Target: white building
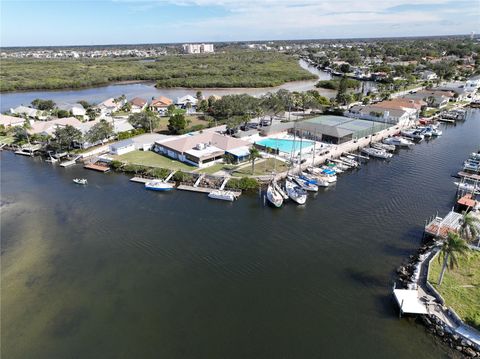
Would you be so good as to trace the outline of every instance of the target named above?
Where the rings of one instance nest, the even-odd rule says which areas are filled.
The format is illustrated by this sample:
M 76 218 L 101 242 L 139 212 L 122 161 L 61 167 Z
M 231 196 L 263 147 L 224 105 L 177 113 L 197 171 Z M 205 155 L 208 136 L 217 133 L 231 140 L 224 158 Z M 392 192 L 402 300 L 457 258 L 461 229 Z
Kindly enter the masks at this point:
M 212 44 L 205 44 L 201 43 L 203 44 L 184 44 L 183 47 L 183 51 L 188 54 L 210 53 L 214 53 L 214 45 Z
M 0 114 L 0 125 L 4 126 L 4 128 L 6 128 L 18 126 L 23 126 L 24 122 L 25 124 L 25 120 L 24 118 L 11 116 Z

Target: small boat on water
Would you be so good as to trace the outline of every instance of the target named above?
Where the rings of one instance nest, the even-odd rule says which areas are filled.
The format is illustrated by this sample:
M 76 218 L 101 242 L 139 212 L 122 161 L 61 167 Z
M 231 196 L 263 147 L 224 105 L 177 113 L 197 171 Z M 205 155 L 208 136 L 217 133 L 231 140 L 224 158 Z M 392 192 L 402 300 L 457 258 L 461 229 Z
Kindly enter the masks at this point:
M 238 198 L 237 197 L 234 192 L 230 191 L 222 190 L 214 190 L 208 194 L 208 196 L 209 198 L 221 200 L 233 202 L 234 201 Z
M 75 178 L 74 177 L 73 182 L 80 185 L 87 185 L 88 183 L 87 179 L 83 178 Z
M 270 183 L 267 188 L 267 192 L 266 195 L 269 202 L 273 205 L 278 208 L 282 206 L 284 199 L 281 194 L 277 191 L 273 183 Z
M 307 195 L 306 191 L 299 186 L 295 183 L 287 178 L 285 181 L 285 185 L 286 191 L 290 199 L 291 199 L 298 204 L 304 204 L 306 203 Z
M 393 156 L 392 154 L 385 151 L 386 150 L 381 150 L 369 147 L 368 147 L 361 149 L 362 153 L 369 155 L 369 156 L 383 159 L 387 159 L 392 157 Z
M 395 145 L 386 144 L 382 143 L 373 143 L 372 142 L 371 147 L 378 149 L 392 152 L 395 151 L 396 147 Z
M 415 129 L 410 129 L 412 130 L 405 130 L 401 131 L 401 134 L 406 137 L 409 138 L 417 140 L 423 140 L 425 136 L 419 130 Z
M 310 192 L 318 192 L 318 186 L 315 184 L 309 182 L 297 176 L 292 176 L 291 179 L 292 180 L 303 189 Z
M 457 186 L 458 190 L 469 192 L 475 194 L 480 194 L 480 187 L 479 185 L 475 185 L 463 182 L 455 182 L 453 183 Z
M 153 181 L 146 182 L 145 185 L 145 189 L 149 190 L 158 191 L 169 191 L 175 189 L 175 188 L 173 183 L 166 182 L 162 180 L 151 180 Z
M 398 147 L 410 147 L 414 146 L 414 142 L 402 137 L 390 137 L 386 138 L 382 141 L 384 144 L 397 146 Z
M 287 200 L 289 197 L 287 193 L 282 189 L 275 180 L 272 183 L 272 185 L 278 193 L 282 196 L 284 200 Z
M 353 159 L 352 159 L 345 157 L 342 156 L 338 158 L 346 164 L 351 167 L 359 167 L 360 165 L 361 164 Z

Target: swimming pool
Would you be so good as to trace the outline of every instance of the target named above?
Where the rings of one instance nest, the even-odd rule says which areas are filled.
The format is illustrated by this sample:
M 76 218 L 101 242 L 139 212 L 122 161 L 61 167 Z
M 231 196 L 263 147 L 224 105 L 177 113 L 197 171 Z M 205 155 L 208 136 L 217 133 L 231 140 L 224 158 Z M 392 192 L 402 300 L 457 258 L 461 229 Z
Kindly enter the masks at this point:
M 300 151 L 300 147 L 303 150 L 307 148 L 312 147 L 314 143 L 313 141 L 303 140 L 301 142 L 297 140 L 295 141 L 287 139 L 270 138 L 266 138 L 256 142 L 257 144 L 274 149 L 278 149 L 279 151 L 287 153 L 291 153 L 293 148 L 294 151 Z

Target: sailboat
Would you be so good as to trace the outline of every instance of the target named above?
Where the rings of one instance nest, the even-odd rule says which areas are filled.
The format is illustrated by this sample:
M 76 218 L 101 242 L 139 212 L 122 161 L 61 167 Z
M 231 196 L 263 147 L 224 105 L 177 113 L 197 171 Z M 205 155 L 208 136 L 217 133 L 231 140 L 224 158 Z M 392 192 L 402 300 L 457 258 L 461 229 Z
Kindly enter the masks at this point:
M 276 189 L 273 183 L 270 183 L 267 188 L 267 193 L 266 195 L 269 202 L 273 205 L 278 208 L 282 206 L 284 198 L 282 196 Z
M 310 183 L 307 181 L 303 179 L 298 176 L 293 176 L 289 179 L 293 181 L 303 189 L 310 192 L 318 192 L 318 187 L 316 184 Z
M 298 204 L 304 204 L 306 203 L 307 195 L 306 191 L 299 186 L 295 183 L 287 178 L 285 181 L 285 185 L 286 191 L 290 199 L 291 199 Z

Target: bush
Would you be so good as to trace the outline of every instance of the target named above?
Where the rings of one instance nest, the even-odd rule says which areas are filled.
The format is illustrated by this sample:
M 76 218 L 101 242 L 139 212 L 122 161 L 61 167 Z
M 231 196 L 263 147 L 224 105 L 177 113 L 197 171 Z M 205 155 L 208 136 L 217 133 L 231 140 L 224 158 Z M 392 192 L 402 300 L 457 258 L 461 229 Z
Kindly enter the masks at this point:
M 150 168 L 147 172 L 147 174 L 155 178 L 165 178 L 168 176 L 169 172 L 169 170 L 162 168 Z
M 110 162 L 110 167 L 115 170 L 119 170 L 118 169 L 122 168 L 123 164 L 122 162 L 117 160 L 114 160 Z
M 260 185 L 258 181 L 255 178 L 243 177 L 239 179 L 234 178 L 230 179 L 228 183 L 227 184 L 228 187 L 232 189 L 239 189 L 245 191 L 250 191 L 258 189 Z

